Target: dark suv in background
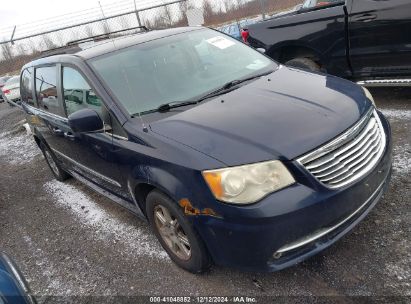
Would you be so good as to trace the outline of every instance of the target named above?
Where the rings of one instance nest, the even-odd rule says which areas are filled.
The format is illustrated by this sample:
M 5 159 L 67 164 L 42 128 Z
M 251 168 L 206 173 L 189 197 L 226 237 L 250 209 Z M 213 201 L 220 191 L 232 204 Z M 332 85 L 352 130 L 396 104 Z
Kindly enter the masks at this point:
M 267 55 L 281 63 L 316 71 L 322 71 L 342 77 L 356 80 L 373 79 L 363 84 L 404 84 L 403 80 L 396 80 L 411 76 L 411 0 L 391 0 L 387 1 L 377 0 L 306 0 L 301 8 L 288 14 L 273 18 L 248 26 L 248 43 L 255 48 L 264 48 Z M 411 84 L 409 79 L 406 83 Z

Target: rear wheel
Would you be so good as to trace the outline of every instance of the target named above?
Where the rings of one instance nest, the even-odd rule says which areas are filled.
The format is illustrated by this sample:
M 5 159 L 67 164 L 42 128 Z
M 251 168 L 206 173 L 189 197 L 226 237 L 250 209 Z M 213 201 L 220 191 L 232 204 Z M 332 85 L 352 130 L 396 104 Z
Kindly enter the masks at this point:
M 147 214 L 150 224 L 162 246 L 167 252 L 172 260 L 180 267 L 193 273 L 200 273 L 208 269 L 210 265 L 210 260 L 209 255 L 201 239 L 176 203 L 159 191 L 154 190 L 148 194 L 146 201 L 146 208 Z
M 40 147 L 42 151 L 47 163 L 56 179 L 60 181 L 63 181 L 69 178 L 70 176 L 67 172 L 62 169 L 54 155 L 50 149 L 42 143 L 41 142 Z
M 285 64 L 289 66 L 290 66 L 306 70 L 313 72 L 320 72 L 321 70 L 320 66 L 313 60 L 309 58 L 301 57 L 299 58 L 295 58 L 286 62 Z

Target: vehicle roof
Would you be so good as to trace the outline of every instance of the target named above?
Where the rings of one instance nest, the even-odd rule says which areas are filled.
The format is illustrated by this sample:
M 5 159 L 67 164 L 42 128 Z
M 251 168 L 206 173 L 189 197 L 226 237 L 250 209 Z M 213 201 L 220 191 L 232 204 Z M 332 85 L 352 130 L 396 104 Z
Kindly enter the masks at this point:
M 79 45 L 76 50 L 73 46 L 66 48 L 72 50 L 63 55 L 65 56 L 75 56 L 86 60 L 118 50 L 142 43 L 163 38 L 182 33 L 202 29 L 204 27 L 181 27 L 179 28 L 175 28 L 160 30 L 154 30 L 131 35 L 123 36 L 92 43 L 91 44 Z M 64 49 L 62 49 L 61 53 L 55 55 L 43 57 L 33 61 L 24 66 L 26 67 L 40 64 L 54 63 L 59 60 L 55 60 L 64 53 Z
M 13 82 L 13 81 L 21 79 L 20 78 L 20 76 L 18 75 L 14 75 L 10 77 L 6 82 L 6 84 L 9 83 Z

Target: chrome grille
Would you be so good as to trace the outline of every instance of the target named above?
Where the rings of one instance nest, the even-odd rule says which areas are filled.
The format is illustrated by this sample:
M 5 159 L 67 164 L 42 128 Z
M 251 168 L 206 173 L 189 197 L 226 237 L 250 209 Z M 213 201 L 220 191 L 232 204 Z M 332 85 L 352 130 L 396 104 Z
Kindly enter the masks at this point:
M 333 188 L 337 188 L 342 187 L 357 180 L 369 172 L 379 160 L 385 148 L 386 140 L 384 131 L 377 113 L 374 109 L 370 109 L 365 116 L 352 127 L 344 133 L 329 143 L 310 153 L 296 160 L 302 165 L 315 177 L 322 183 L 328 187 Z

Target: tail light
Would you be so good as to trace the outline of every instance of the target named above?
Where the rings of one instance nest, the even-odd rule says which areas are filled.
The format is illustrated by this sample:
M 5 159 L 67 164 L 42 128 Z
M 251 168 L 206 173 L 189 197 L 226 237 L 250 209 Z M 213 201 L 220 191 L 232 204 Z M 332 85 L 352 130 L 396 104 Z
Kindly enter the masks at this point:
M 241 31 L 241 35 L 243 42 L 248 44 L 249 33 L 247 29 L 242 29 Z
M 4 95 L 5 94 L 9 94 L 10 92 L 10 90 L 6 89 L 7 90 L 3 90 Z

